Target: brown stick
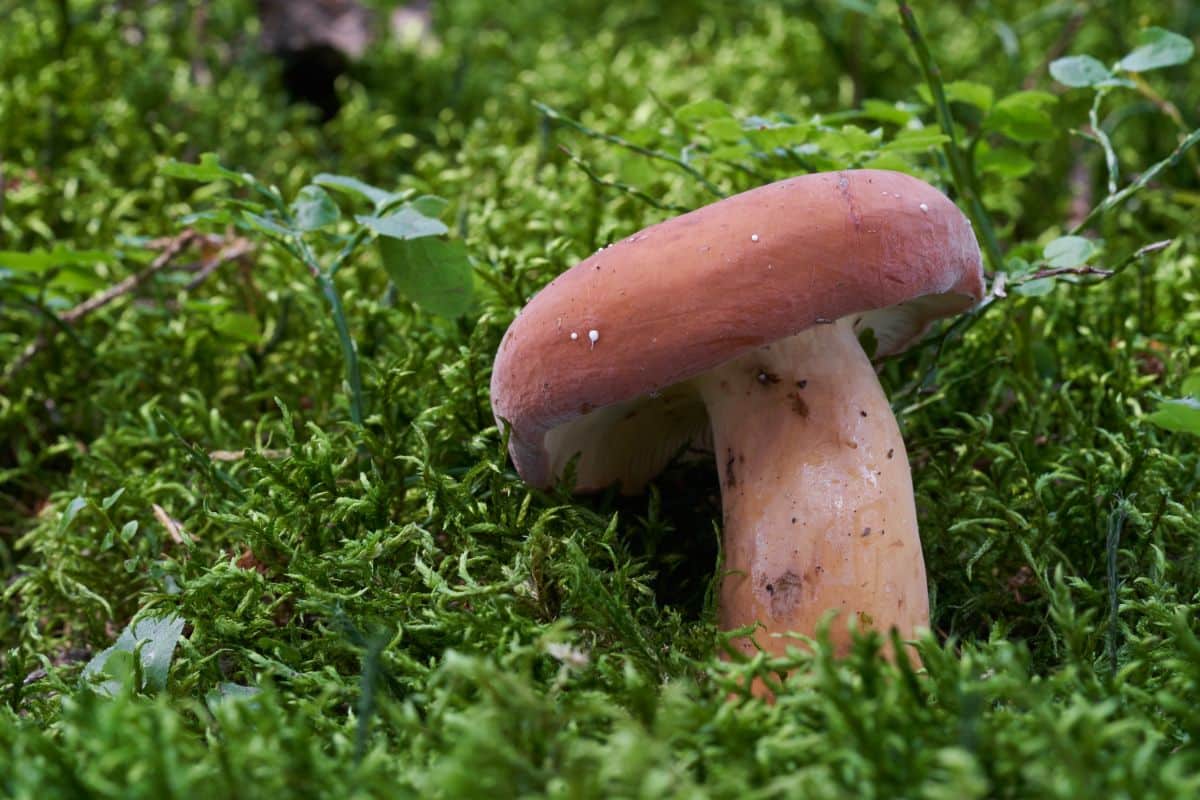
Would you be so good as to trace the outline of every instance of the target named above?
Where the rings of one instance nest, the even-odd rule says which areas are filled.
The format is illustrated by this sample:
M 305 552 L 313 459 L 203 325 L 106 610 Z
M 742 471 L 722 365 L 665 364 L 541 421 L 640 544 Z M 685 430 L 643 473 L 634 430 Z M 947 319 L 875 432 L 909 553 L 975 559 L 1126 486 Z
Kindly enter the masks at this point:
M 155 240 L 151 245 L 162 250 L 147 267 L 98 294 L 80 303 L 58 317 L 63 326 L 70 326 L 122 296 L 131 293 L 152 276 L 168 267 L 179 254 L 195 241 L 215 241 L 189 228 L 173 238 Z M 200 265 L 197 279 L 193 280 L 187 288 L 192 288 L 222 264 L 244 256 L 252 248 L 246 239 L 237 239 Z M 3 381 L 9 380 L 49 345 L 50 337 L 43 333 L 38 335 L 10 365 L 5 371 Z

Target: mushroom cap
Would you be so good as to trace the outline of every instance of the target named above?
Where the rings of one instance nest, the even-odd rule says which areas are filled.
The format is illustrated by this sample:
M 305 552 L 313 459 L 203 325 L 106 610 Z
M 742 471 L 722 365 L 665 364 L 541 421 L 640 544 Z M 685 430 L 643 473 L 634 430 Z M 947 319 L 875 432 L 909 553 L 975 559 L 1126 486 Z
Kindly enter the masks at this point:
M 969 221 L 945 195 L 919 179 L 894 171 L 858 170 L 797 176 L 747 191 L 653 226 L 605 248 L 558 276 L 531 300 L 511 324 L 500 345 L 491 380 L 492 407 L 499 424 L 510 427 L 509 452 L 520 475 L 531 485 L 549 486 L 577 453 L 576 490 L 589 490 L 620 482 L 624 491 L 637 491 L 682 447 L 707 436 L 706 412 L 685 382 L 722 363 L 816 325 L 855 315 L 855 328 L 874 330 L 877 358 L 897 353 L 921 337 L 935 320 L 964 311 L 982 298 L 984 289 L 980 251 Z

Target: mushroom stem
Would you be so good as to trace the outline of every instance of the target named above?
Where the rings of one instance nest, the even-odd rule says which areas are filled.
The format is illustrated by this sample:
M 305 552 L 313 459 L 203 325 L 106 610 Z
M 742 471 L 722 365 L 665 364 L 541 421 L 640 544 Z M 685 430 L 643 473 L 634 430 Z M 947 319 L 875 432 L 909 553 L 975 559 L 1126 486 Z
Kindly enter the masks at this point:
M 909 467 L 899 428 L 878 379 L 847 318 L 833 324 L 822 324 L 727 363 L 698 379 L 711 423 L 721 485 L 724 521 L 725 574 L 720 593 L 720 621 L 725 630 L 761 622 L 754 639 L 737 642 L 748 655 L 758 647 L 779 655 L 797 640 L 773 635 L 793 632 L 813 636 L 826 612 L 837 611 L 829 632 L 837 652 L 845 653 L 851 641 L 847 621 L 855 618 L 859 628 L 896 629 L 906 638 L 928 624 L 928 598 Z

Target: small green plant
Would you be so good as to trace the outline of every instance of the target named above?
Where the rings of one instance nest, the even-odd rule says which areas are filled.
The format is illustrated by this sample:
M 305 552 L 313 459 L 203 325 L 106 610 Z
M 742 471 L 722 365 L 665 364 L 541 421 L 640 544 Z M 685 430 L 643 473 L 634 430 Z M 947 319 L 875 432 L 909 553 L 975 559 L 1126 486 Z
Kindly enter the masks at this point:
M 1173 164 L 1200 141 L 1200 128 L 1189 132 L 1177 108 L 1160 97 L 1141 75 L 1146 72 L 1185 64 L 1194 56 L 1194 46 L 1188 38 L 1158 27 L 1149 27 L 1139 32 L 1137 47 L 1109 67 L 1090 55 L 1076 55 L 1057 59 L 1049 65 L 1050 75 L 1067 87 L 1092 89 L 1094 93 L 1088 115 L 1089 130 L 1075 132 L 1102 147 L 1107 174 L 1106 185 L 1108 196 L 1074 227 L 1076 232 L 1084 229 L 1098 216 L 1119 204 L 1154 179 L 1162 169 Z M 1100 121 L 1102 105 L 1110 93 L 1119 89 L 1133 89 L 1149 100 L 1181 129 L 1181 139 L 1177 148 L 1169 157 L 1146 170 L 1124 189 L 1119 189 L 1120 167 L 1108 127 Z M 1192 164 L 1197 163 L 1193 153 Z
M 1169 431 L 1190 433 L 1200 435 L 1200 372 L 1194 372 L 1185 379 L 1181 385 L 1182 397 L 1162 400 L 1157 409 L 1152 413 L 1145 416 L 1146 420 L 1159 427 Z
M 461 242 L 444 238 L 450 229 L 438 218 L 446 211 L 447 201 L 432 195 L 416 196 L 414 191 L 388 192 L 351 177 L 321 173 L 299 190 L 289 204 L 276 187 L 263 183 L 251 174 L 222 167 L 214 154 L 205 154 L 197 164 L 171 162 L 162 169 L 167 176 L 209 184 L 222 183 L 247 192 L 243 197 L 225 196 L 214 209 L 190 215 L 183 222 L 231 226 L 266 239 L 307 269 L 322 297 L 327 301 L 343 357 L 352 421 L 360 427 L 365 419 L 361 372 L 355 344 L 335 280 L 337 273 L 353 259 L 364 244 L 375 238 L 389 278 L 402 294 L 433 313 L 452 318 L 470 309 L 472 293 L 472 265 Z M 367 201 L 373 208 L 371 214 L 358 214 L 341 226 L 342 209 L 327 189 Z
M 166 689 L 169 670 L 178 641 L 186 624 L 182 618 L 169 614 L 161 617 L 147 617 L 134 621 L 122 631 L 115 643 L 92 658 L 83 669 L 82 678 L 85 685 L 102 695 L 111 696 L 125 688 L 135 691 L 160 692 Z

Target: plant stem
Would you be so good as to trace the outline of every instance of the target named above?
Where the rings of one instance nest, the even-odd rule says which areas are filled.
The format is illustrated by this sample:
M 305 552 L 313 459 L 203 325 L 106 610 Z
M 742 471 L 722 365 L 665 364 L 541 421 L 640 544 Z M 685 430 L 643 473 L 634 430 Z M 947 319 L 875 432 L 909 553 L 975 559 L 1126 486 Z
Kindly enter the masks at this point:
M 952 116 L 946 99 L 940 71 L 921 33 L 911 9 L 906 2 L 900 2 L 899 9 L 903 28 L 913 46 L 918 62 L 935 102 L 940 126 L 949 140 L 943 147 L 951 172 L 955 187 L 967 203 L 969 216 L 983 238 L 984 250 L 990 267 L 995 271 L 1003 268 L 1003 257 L 990 218 L 981 201 L 962 158 Z
M 1089 121 L 1095 138 L 1102 148 L 1104 153 L 1107 175 L 1107 186 L 1108 194 L 1113 196 L 1117 191 L 1117 183 L 1119 175 L 1119 167 L 1118 160 L 1110 139 L 1103 129 L 1099 121 L 1099 108 L 1107 92 L 1103 90 L 1098 90 L 1089 111 Z
M 1120 204 L 1143 188 L 1163 170 L 1173 165 L 1191 148 L 1200 142 L 1200 127 L 1189 134 L 1176 148 L 1172 153 L 1146 170 L 1122 190 L 1108 196 L 1100 203 L 1078 224 L 1071 230 L 1070 234 L 1076 234 L 1085 229 L 1100 216 Z
M 350 412 L 352 421 L 361 428 L 364 420 L 362 384 L 356 346 L 350 332 L 343 305 L 333 275 L 363 239 L 356 234 L 337 256 L 328 270 L 322 269 L 316 255 L 303 238 L 297 235 L 287 245 L 287 249 L 308 268 L 323 295 L 329 304 L 343 356 L 346 378 L 349 389 Z
M 346 378 L 350 392 L 350 410 L 352 421 L 360 428 L 363 424 L 363 404 L 361 376 L 357 356 L 356 347 L 350 333 L 341 299 L 331 274 L 318 270 L 316 274 L 316 279 L 323 295 L 329 303 L 342 351 L 345 364 Z
M 1118 562 L 1120 539 L 1128 514 L 1128 502 L 1124 499 L 1119 499 L 1108 520 L 1106 542 L 1106 558 L 1109 607 L 1109 623 L 1106 638 L 1106 650 L 1112 677 L 1115 678 L 1118 668 L 1117 650 L 1119 631 L 1119 585 Z

